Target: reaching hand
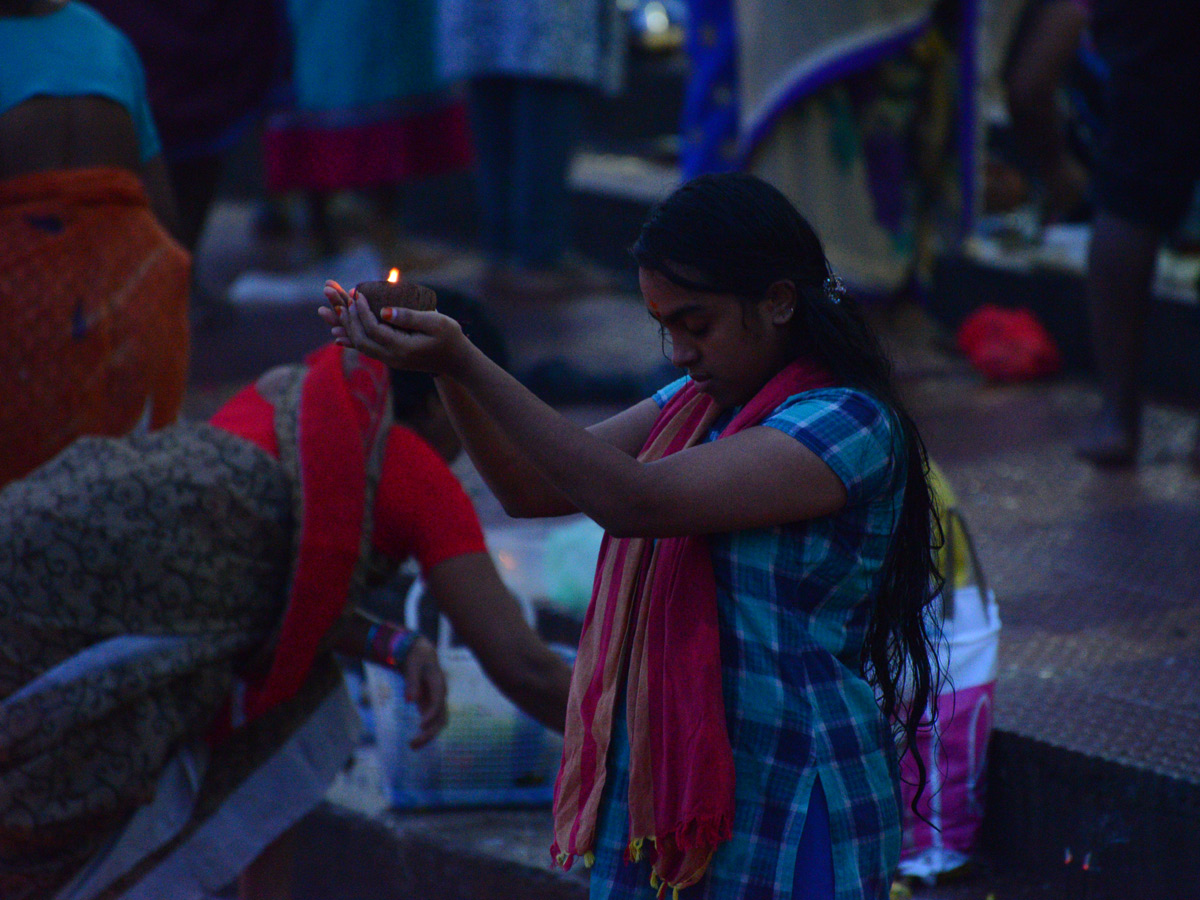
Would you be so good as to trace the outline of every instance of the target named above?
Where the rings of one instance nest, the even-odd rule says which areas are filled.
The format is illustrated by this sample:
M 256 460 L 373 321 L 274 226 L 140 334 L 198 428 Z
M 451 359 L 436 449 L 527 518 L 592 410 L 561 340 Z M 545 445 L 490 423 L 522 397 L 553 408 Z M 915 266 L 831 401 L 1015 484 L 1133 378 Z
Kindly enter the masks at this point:
M 463 360 L 470 345 L 456 321 L 439 313 L 392 307 L 382 310 L 386 324 L 375 317 L 364 298 L 347 293 L 336 281 L 328 281 L 323 292 L 330 305 L 320 307 L 317 312 L 331 328 L 331 333 L 336 343 L 354 348 L 394 368 L 450 375 Z
M 416 704 L 421 716 L 417 734 L 410 742 L 410 747 L 417 750 L 431 741 L 446 726 L 448 718 L 447 701 L 447 687 L 444 674 L 439 664 L 436 650 L 428 639 L 422 636 L 417 638 L 407 653 L 402 665 L 405 684 L 405 699 Z

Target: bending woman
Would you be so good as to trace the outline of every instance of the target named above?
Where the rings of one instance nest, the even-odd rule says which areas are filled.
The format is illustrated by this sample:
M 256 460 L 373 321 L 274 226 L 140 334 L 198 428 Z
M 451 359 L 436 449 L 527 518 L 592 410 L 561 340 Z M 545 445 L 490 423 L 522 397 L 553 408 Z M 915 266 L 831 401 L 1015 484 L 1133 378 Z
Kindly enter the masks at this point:
M 565 662 L 538 639 L 491 564 L 471 503 L 444 462 L 459 450 L 429 377 L 407 377 L 357 353 L 329 345 L 300 365 L 274 368 L 229 401 L 209 423 L 186 422 L 129 438 L 86 438 L 0 493 L 0 894 L 13 900 L 143 897 L 199 898 L 218 893 L 244 870 L 243 897 L 279 896 L 281 886 L 277 838 L 319 801 L 357 743 L 360 727 L 333 651 L 361 657 L 400 670 L 423 716 L 413 745 L 429 741 L 445 723 L 445 686 L 431 643 L 405 630 L 355 613 L 357 599 L 409 557 L 417 559 L 432 597 L 504 693 L 546 725 L 562 730 L 570 672 Z
M 830 273 L 817 235 L 784 197 L 758 178 L 737 174 L 698 177 L 653 210 L 634 247 L 642 294 L 685 376 L 631 408 L 585 431 L 557 414 L 475 349 L 452 320 L 436 313 L 394 309 L 377 322 L 364 301 L 329 285 L 321 312 L 336 338 L 396 367 L 436 372 L 439 390 L 472 457 L 510 513 L 523 516 L 585 512 L 607 530 L 574 674 L 555 807 L 555 851 L 564 865 L 577 855 L 594 862 L 591 897 L 651 897 L 652 886 L 695 887 L 683 896 L 885 898 L 899 856 L 901 825 L 895 729 L 909 742 L 931 699 L 934 661 L 925 630 L 926 609 L 939 586 L 932 550 L 936 528 L 922 441 L 895 394 L 888 360 Z

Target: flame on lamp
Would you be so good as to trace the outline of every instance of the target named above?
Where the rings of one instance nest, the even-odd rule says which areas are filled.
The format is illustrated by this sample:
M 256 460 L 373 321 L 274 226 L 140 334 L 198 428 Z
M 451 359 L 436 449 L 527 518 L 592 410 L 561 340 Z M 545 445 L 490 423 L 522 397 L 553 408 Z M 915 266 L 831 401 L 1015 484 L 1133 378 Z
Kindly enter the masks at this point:
M 392 267 L 388 275 L 387 281 L 391 283 L 398 283 L 400 276 L 400 272 L 398 268 Z

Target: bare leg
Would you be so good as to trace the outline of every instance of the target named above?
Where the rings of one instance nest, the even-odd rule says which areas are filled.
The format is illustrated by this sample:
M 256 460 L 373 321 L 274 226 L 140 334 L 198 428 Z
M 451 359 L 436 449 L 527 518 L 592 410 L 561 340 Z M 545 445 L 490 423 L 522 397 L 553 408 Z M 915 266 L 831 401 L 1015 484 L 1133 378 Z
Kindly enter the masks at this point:
M 1090 248 L 1086 292 L 1090 316 L 1092 351 L 1102 397 L 1102 410 L 1075 446 L 1079 454 L 1097 465 L 1128 465 L 1134 463 L 1140 438 L 1141 399 L 1140 392 L 1140 371 L 1151 285 L 1162 234 L 1156 229 L 1133 223 L 1103 211 L 1096 216 Z
M 292 878 L 296 830 L 294 825 L 264 849 L 239 877 L 238 886 L 238 900 L 292 900 Z
M 1058 98 L 1064 77 L 1077 50 L 1088 21 L 1088 13 L 1074 0 L 1053 0 L 1041 9 L 1034 24 L 1017 52 L 1007 83 L 1007 97 L 1015 135 L 1046 186 L 1047 218 L 1054 221 L 1071 212 L 1082 200 L 1086 191 L 1088 176 L 1081 163 L 1068 150 L 1065 127 L 1058 105 Z

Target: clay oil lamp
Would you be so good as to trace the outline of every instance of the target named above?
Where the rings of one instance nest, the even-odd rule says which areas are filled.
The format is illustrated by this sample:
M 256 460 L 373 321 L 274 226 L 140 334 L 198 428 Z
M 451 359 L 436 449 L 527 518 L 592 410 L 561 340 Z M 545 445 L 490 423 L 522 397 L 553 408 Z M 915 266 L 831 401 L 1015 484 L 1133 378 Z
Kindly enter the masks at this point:
M 436 310 L 436 293 L 428 288 L 411 282 L 401 281 L 399 269 L 392 268 L 386 280 L 371 280 L 356 284 L 355 291 L 366 299 L 373 314 L 382 321 L 381 310 L 388 307 L 407 308 L 422 311 Z

